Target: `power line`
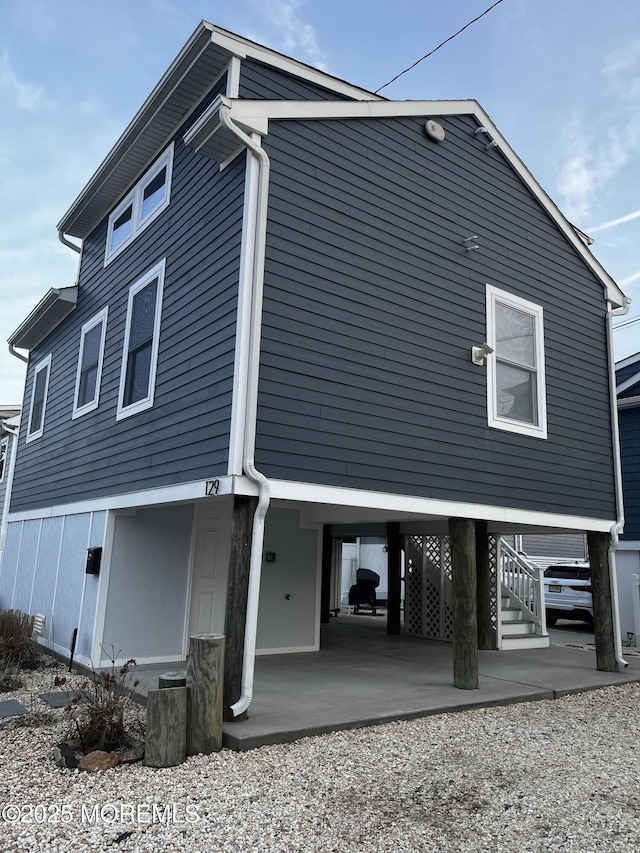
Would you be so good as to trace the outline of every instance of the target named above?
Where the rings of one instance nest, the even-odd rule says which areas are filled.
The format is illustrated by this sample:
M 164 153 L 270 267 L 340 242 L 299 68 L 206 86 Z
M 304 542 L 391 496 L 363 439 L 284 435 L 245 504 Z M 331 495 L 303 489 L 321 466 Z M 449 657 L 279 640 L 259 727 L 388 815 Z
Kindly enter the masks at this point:
M 400 77 L 415 67 L 424 60 L 432 55 L 439 49 L 459 35 L 465 30 L 484 16 L 504 0 L 497 0 L 492 5 L 474 19 L 465 24 L 462 28 L 439 44 L 439 45 L 390 80 L 375 91 L 375 95 L 394 82 Z

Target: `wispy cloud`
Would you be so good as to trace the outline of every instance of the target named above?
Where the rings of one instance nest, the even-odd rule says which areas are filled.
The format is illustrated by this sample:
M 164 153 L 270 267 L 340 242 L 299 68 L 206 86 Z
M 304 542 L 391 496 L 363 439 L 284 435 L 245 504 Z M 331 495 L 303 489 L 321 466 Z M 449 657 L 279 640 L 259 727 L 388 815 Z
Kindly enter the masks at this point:
M 639 210 L 596 226 L 592 226 L 586 229 L 589 234 L 594 233 L 621 225 L 636 219 L 640 217 L 640 210 Z
M 323 70 L 327 71 L 325 56 L 319 46 L 314 27 L 310 24 L 304 22 L 301 13 L 304 4 L 299 0 L 269 0 L 259 4 L 261 14 L 276 31 L 276 48 L 288 54 L 299 58 Z M 261 36 L 255 39 L 261 41 Z M 268 39 L 272 44 L 274 39 Z
M 640 280 L 640 272 L 637 272 L 623 279 L 619 283 L 620 287 L 626 287 L 635 282 Z
M 42 98 L 42 88 L 26 83 L 20 81 L 11 68 L 8 55 L 5 51 L 0 62 L 0 95 L 9 100 L 14 105 L 23 110 L 34 110 Z
M 601 73 L 606 85 L 607 101 L 598 118 L 576 111 L 567 123 L 564 135 L 566 156 L 558 177 L 558 189 L 564 201 L 564 208 L 568 217 L 576 222 L 584 221 L 608 184 L 621 172 L 640 147 L 640 117 L 637 110 L 637 100 L 640 95 L 640 40 L 635 40 L 624 48 L 610 53 L 604 58 Z M 628 220 L 620 219 L 588 230 L 592 231 L 614 226 Z

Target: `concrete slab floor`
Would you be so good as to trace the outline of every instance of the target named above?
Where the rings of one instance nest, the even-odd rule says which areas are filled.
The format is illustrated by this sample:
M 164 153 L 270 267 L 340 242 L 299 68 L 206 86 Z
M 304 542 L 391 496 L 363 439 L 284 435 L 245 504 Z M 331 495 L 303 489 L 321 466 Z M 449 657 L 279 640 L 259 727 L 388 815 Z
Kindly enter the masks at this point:
M 322 627 L 321 651 L 308 653 L 262 656 L 256 658 L 254 693 L 247 721 L 224 723 L 224 746 L 242 751 L 267 744 L 290 742 L 302 737 L 440 713 L 557 697 L 569 693 L 640 680 L 640 658 L 629 659 L 629 667 L 620 673 L 597 672 L 594 652 L 558 645 L 543 649 L 516 651 L 484 651 L 479 653 L 479 690 L 461 690 L 453 687 L 452 644 L 407 636 L 388 636 L 384 622 L 372 618 L 341 615 Z M 178 666 L 171 664 L 165 667 L 139 668 L 138 676 L 148 689 L 156 689 L 158 674 Z

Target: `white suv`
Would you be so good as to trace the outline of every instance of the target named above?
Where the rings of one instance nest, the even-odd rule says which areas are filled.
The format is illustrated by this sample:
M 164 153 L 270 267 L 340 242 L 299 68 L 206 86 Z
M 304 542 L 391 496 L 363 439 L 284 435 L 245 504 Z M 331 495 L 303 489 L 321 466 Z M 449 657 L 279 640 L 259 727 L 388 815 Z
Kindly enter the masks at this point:
M 551 565 L 544 571 L 544 583 L 546 618 L 548 627 L 553 627 L 558 619 L 578 620 L 593 624 L 593 605 L 590 567 L 588 563 L 576 561 Z

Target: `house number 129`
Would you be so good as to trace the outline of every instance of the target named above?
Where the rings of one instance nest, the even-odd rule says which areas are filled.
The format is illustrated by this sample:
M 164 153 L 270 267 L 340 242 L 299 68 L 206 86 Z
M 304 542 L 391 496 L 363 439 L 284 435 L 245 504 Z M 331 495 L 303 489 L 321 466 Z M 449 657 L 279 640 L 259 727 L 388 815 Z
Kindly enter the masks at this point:
M 205 484 L 205 495 L 208 496 L 218 495 L 220 487 L 220 482 L 217 478 L 213 480 L 207 480 Z

